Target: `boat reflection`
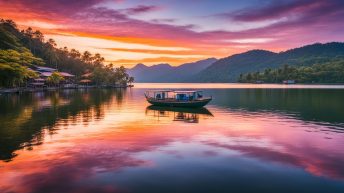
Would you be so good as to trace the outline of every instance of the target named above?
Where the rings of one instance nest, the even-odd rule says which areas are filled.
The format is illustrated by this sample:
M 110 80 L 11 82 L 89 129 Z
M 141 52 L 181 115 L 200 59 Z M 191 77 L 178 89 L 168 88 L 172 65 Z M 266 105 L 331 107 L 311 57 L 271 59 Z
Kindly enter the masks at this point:
M 208 109 L 204 108 L 192 108 L 172 107 L 167 107 L 151 105 L 146 108 L 146 115 L 156 117 L 158 118 L 158 120 L 162 117 L 173 117 L 173 121 L 179 121 L 189 123 L 198 123 L 199 121 L 200 116 L 209 117 L 213 117 L 213 115 Z

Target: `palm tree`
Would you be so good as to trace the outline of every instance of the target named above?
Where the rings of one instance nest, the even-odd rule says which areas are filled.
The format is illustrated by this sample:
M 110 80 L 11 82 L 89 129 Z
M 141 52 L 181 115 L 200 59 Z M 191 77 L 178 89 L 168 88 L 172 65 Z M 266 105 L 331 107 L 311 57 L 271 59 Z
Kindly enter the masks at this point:
M 77 50 L 75 49 L 71 49 L 69 53 L 69 55 L 73 58 L 80 58 L 81 57 L 81 53 Z
M 49 59 L 49 64 L 51 65 L 55 64 L 55 68 L 58 69 L 57 62 L 58 64 L 58 58 L 57 54 L 56 49 L 57 44 L 56 44 L 55 40 L 50 38 L 46 43 L 45 49 L 46 55 Z
M 92 59 L 94 66 L 101 66 L 105 60 L 99 53 L 97 53 L 90 59 Z
M 133 85 L 132 84 L 134 81 L 134 77 L 129 77 L 128 81 L 129 85 Z
M 82 56 L 82 60 L 87 63 L 91 63 L 92 59 L 92 55 L 89 51 L 85 51 Z

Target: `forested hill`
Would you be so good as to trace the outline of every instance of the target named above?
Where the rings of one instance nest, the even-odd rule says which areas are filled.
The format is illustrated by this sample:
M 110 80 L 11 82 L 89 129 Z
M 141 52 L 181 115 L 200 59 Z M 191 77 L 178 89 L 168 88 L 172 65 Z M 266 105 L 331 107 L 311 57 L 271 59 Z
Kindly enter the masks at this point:
M 25 55 L 39 59 L 35 62 L 27 61 L 21 61 L 20 64 L 26 64 L 43 65 L 49 67 L 57 68 L 61 71 L 69 72 L 76 75 L 79 75 L 83 73 L 88 69 L 92 69 L 93 63 L 101 63 L 105 60 L 99 54 L 92 56 L 88 51 L 82 54 L 78 51 L 74 49 L 69 50 L 66 47 L 62 48 L 57 48 L 54 40 L 52 39 L 45 40 L 44 35 L 40 31 L 29 28 L 25 30 L 19 31 L 19 30 L 14 22 L 10 20 L 2 20 L 0 23 L 0 49 L 3 52 L 11 52 L 10 54 L 6 53 L 8 57 L 13 57 L 14 60 L 16 55 L 20 56 Z
M 112 64 L 104 65 L 105 60 L 101 55 L 97 53 L 93 55 L 87 51 L 80 53 L 78 50 L 65 48 L 57 48 L 57 45 L 53 39 L 45 39 L 43 34 L 40 31 L 29 28 L 20 31 L 12 20 L 4 20 L 0 18 L 0 87 L 16 87 L 21 86 L 30 79 L 37 78 L 37 74 L 29 68 L 37 66 L 43 66 L 55 68 L 59 71 L 67 72 L 76 76 L 76 78 L 81 78 L 81 74 L 90 73 L 91 83 L 99 85 L 104 85 L 125 84 L 133 81 L 133 77 L 129 77 L 124 67 L 114 68 Z
M 331 42 L 333 43 L 320 44 L 319 43 L 289 50 L 283 52 L 277 53 L 261 50 L 254 50 L 224 58 L 219 60 L 190 79 L 189 82 L 236 82 L 241 74 L 256 72 L 271 68 L 272 69 L 279 68 L 285 65 L 294 66 L 306 66 L 326 64 L 327 65 L 331 65 L 331 61 L 337 62 L 344 59 L 344 43 Z

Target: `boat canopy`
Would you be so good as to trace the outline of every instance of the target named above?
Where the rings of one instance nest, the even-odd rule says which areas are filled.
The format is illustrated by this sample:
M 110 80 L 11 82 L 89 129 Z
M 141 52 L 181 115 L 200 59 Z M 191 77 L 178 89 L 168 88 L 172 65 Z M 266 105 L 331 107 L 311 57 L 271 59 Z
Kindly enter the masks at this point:
M 170 92 L 179 93 L 177 94 L 182 93 L 190 93 L 203 92 L 200 90 L 181 90 L 177 91 L 173 90 L 149 90 L 145 92 L 152 92 L 150 93 L 156 92 L 154 93 L 161 92 Z
M 196 93 L 203 92 L 199 90 L 192 91 L 190 90 L 188 91 L 174 91 L 174 93 L 179 94 L 185 94 Z
M 174 92 L 174 90 L 147 90 L 149 91 L 145 91 L 148 92 Z

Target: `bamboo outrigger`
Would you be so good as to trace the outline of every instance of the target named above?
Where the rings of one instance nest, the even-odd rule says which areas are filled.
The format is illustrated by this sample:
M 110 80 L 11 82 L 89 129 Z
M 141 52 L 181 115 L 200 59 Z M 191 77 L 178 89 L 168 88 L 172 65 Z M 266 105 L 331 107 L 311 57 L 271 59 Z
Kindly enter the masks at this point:
M 147 101 L 153 105 L 161 106 L 180 107 L 192 107 L 197 108 L 202 107 L 209 103 L 212 99 L 212 97 L 203 97 L 202 92 L 203 91 L 184 91 L 164 90 L 154 90 L 150 91 L 146 91 L 145 94 Z

